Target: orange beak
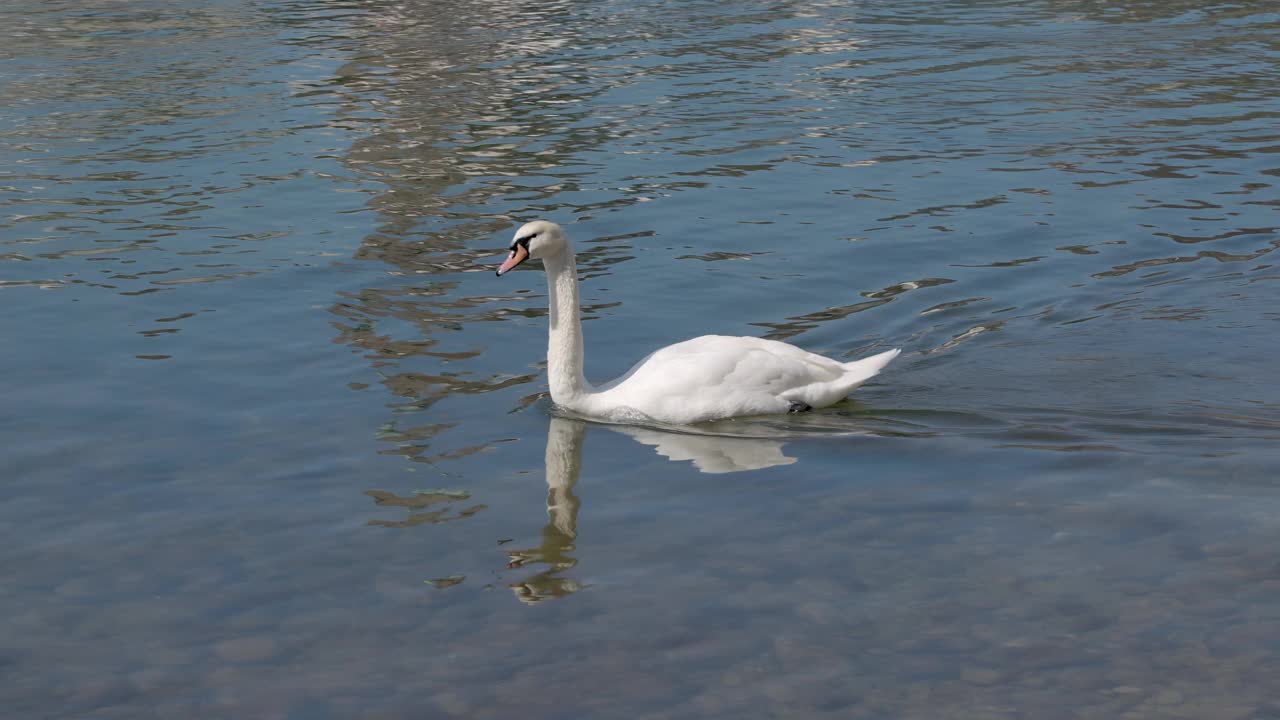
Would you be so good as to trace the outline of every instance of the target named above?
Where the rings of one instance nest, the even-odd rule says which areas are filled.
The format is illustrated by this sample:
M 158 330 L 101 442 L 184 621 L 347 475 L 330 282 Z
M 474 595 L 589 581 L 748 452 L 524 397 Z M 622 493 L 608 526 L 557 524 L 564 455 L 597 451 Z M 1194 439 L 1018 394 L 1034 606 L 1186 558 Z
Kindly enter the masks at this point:
M 509 256 L 500 266 L 496 272 L 496 276 L 501 276 L 528 259 L 529 253 L 527 249 L 522 245 L 517 244 L 510 252 Z

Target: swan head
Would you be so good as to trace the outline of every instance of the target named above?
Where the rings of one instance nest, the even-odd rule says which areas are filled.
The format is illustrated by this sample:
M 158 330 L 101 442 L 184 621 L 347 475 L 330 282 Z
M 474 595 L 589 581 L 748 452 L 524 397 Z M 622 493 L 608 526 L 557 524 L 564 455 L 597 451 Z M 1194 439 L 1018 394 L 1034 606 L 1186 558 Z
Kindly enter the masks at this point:
M 568 250 L 568 242 L 560 226 L 549 221 L 535 220 L 521 226 L 515 233 L 509 248 L 509 255 L 497 270 L 496 274 L 500 276 L 508 272 L 528 259 L 544 259 L 557 257 Z

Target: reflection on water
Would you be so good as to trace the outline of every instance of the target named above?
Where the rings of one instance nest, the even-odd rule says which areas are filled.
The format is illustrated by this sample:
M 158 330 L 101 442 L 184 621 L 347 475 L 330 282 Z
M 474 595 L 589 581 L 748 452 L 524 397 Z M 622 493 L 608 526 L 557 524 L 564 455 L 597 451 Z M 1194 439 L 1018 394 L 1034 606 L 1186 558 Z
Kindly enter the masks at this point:
M 783 455 L 783 442 L 762 438 L 740 438 L 684 433 L 664 432 L 648 428 L 617 426 L 611 428 L 630 436 L 640 443 L 654 447 L 657 453 L 673 461 L 691 461 L 694 467 L 703 473 L 716 474 L 758 469 L 795 463 L 796 458 Z
M 518 600 L 527 604 L 569 595 L 584 588 L 580 582 L 560 575 L 578 564 L 572 554 L 575 550 L 580 502 L 574 492 L 582 467 L 582 443 L 585 431 L 585 422 L 551 417 L 548 429 L 545 456 L 545 477 L 548 488 L 546 502 L 548 521 L 541 533 L 541 540 L 537 547 L 506 550 L 509 560 L 508 569 L 521 569 L 531 565 L 546 565 L 545 569 L 509 585 Z
M 483 504 L 466 507 L 453 512 L 451 508 L 428 510 L 431 506 L 465 500 L 471 495 L 464 491 L 415 491 L 410 497 L 402 497 L 390 492 L 378 490 L 368 490 L 364 493 L 373 498 L 378 506 L 404 507 L 408 513 L 407 519 L 400 521 L 390 521 L 379 519 L 370 520 L 368 525 L 393 528 L 401 528 L 412 527 L 423 523 L 434 524 L 467 518 L 485 509 Z
M 588 423 L 578 419 L 551 417 L 548 425 L 545 455 L 546 507 L 548 520 L 535 547 L 505 548 L 509 540 L 502 540 L 509 570 L 522 570 L 542 566 L 541 570 L 508 584 L 520 601 L 527 604 L 568 596 L 588 586 L 564 574 L 578 565 L 575 556 L 580 500 L 574 491 L 582 471 L 583 443 Z M 798 459 L 782 454 L 782 440 L 754 437 L 666 432 L 656 429 L 592 423 L 592 427 L 608 429 L 655 448 L 658 454 L 672 461 L 691 461 L 694 468 L 705 474 L 721 474 L 793 464 Z M 466 505 L 472 494 L 461 490 L 417 490 L 407 497 L 383 490 L 366 490 L 379 507 L 403 507 L 409 515 L 403 520 L 369 519 L 369 525 L 391 528 L 403 528 L 466 519 L 485 509 L 487 505 Z M 463 583 L 463 575 L 428 581 L 437 588 L 446 588 Z M 761 424 L 732 428 L 736 432 L 778 432 Z M 432 509 L 441 504 L 449 507 Z

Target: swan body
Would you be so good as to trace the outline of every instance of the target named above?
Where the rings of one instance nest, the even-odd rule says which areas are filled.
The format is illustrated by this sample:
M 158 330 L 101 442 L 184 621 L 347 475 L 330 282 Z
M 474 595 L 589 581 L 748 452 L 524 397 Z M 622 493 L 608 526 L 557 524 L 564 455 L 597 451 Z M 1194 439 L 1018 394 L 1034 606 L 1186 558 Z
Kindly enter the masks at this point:
M 548 276 L 550 325 L 548 355 L 548 377 L 553 403 L 587 417 L 617 422 L 683 424 L 740 416 L 782 413 L 832 405 L 874 376 L 900 353 L 895 349 L 853 362 L 840 362 L 782 342 L 752 337 L 702 336 L 659 349 L 636 364 L 626 374 L 597 388 L 588 384 L 583 373 L 583 347 L 576 270 L 572 249 L 560 226 L 547 221 L 533 221 L 516 230 L 507 260 L 497 269 L 499 277 L 529 258 L 542 259 Z

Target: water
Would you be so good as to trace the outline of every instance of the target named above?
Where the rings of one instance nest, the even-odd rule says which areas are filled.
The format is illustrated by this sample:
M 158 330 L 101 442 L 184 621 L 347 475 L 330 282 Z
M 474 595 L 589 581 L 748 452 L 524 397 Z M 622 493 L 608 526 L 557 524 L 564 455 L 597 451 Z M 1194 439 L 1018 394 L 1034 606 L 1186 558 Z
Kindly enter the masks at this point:
M 1269 687 L 1279 668 L 1280 386 L 1275 383 L 1279 149 L 1274 2 L 545 3 L 18 1 L 0 7 L 0 294 L 7 306 L 0 356 L 5 480 L 0 701 L 14 717 L 486 718 L 1001 717 L 1265 718 L 1280 713 Z M 707 332 L 772 336 L 842 359 L 900 346 L 905 354 L 847 403 L 810 415 L 733 421 L 676 433 L 557 419 L 544 390 L 545 285 L 536 270 L 492 277 L 514 225 L 537 216 L 562 222 L 580 249 L 590 378 L 608 379 L 657 346 Z

